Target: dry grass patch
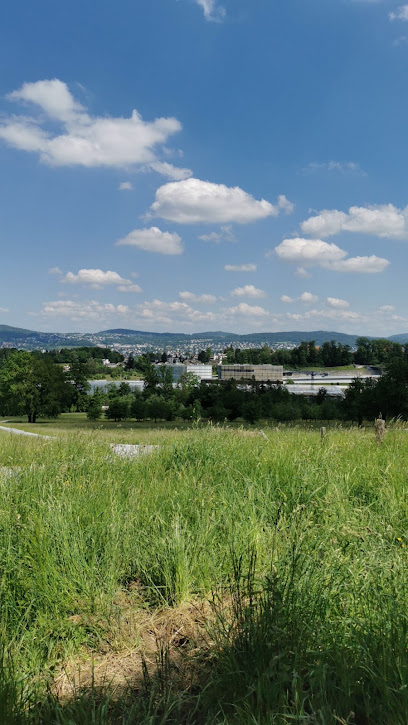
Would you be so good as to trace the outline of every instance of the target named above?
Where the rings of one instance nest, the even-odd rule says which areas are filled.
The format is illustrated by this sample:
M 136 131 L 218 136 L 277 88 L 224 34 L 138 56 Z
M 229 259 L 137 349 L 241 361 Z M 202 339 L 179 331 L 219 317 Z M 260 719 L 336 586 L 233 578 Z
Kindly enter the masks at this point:
M 68 702 L 82 693 L 93 691 L 114 693 L 114 697 L 121 697 L 127 692 L 141 690 L 147 678 L 154 678 L 159 673 L 171 678 L 174 684 L 182 690 L 194 684 L 200 666 L 207 657 L 211 644 L 208 633 L 212 615 L 211 605 L 207 602 L 196 602 L 186 603 L 174 608 L 166 608 L 154 611 L 139 609 L 129 603 L 129 596 L 122 592 L 115 601 L 119 615 L 116 619 L 117 623 L 107 635 L 98 650 L 84 649 L 76 656 L 63 663 L 56 673 L 51 686 L 52 694 L 62 703 Z M 79 614 L 74 616 L 76 624 L 84 624 Z

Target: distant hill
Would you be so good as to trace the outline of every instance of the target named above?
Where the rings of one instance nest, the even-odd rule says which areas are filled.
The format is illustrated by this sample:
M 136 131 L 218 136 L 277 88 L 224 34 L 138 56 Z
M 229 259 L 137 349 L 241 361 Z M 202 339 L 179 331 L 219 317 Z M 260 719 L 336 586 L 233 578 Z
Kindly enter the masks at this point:
M 408 342 L 408 333 L 404 333 L 400 334 L 397 334 L 389 337 L 388 339 L 394 342 L 401 343 L 399 344 L 404 344 Z
M 221 331 L 206 331 L 189 334 L 185 333 L 141 331 L 122 328 L 109 329 L 94 333 L 63 333 L 39 332 L 0 324 L 0 345 L 5 344 L 10 345 L 23 349 L 49 349 L 63 347 L 75 347 L 83 345 L 126 346 L 138 346 L 154 350 L 168 348 L 187 347 L 218 347 L 231 344 L 235 347 L 287 344 L 298 345 L 303 341 L 314 340 L 318 346 L 331 340 L 354 347 L 358 336 L 332 331 L 312 331 L 308 332 L 294 331 L 272 332 L 259 332 L 243 335 Z M 400 342 L 408 342 L 408 334 L 404 335 L 394 335 L 390 339 Z

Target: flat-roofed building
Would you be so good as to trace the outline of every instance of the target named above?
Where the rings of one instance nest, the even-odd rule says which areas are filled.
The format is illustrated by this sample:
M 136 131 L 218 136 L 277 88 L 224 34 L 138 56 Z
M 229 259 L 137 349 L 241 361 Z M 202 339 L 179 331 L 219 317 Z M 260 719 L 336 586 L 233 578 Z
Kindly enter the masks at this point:
M 172 371 L 173 378 L 173 382 L 178 384 L 180 377 L 186 373 L 192 373 L 197 376 L 198 380 L 212 380 L 212 366 L 207 364 L 197 364 L 165 363 L 164 366 Z M 159 365 L 163 365 L 161 362 Z
M 283 366 L 267 364 L 254 365 L 248 364 L 234 364 L 230 365 L 222 365 L 218 366 L 218 380 L 241 380 L 250 381 L 254 380 L 258 382 L 283 382 Z
M 212 365 L 208 364 L 187 364 L 187 372 L 192 373 L 197 376 L 201 380 L 211 380 L 213 376 L 212 369 Z

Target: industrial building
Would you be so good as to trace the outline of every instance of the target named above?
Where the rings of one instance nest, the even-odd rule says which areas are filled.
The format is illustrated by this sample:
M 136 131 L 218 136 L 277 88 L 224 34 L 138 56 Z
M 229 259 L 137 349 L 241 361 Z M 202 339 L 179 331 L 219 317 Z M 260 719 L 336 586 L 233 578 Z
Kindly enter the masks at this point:
M 230 365 L 222 365 L 218 366 L 218 379 L 223 381 L 227 380 L 248 381 L 282 383 L 283 381 L 283 366 L 267 364 L 254 365 L 248 364 L 232 364 Z
M 164 363 L 165 367 L 171 369 L 173 376 L 173 382 L 178 384 L 180 377 L 186 373 L 192 373 L 197 376 L 198 380 L 211 380 L 213 376 L 212 373 L 212 366 L 207 364 L 198 364 Z

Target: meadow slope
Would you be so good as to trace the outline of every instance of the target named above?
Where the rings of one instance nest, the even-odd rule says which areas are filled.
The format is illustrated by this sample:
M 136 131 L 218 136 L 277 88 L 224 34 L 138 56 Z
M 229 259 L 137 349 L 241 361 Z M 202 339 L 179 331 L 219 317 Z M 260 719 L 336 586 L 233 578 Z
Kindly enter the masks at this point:
M 356 723 L 360 725 L 400 725 L 408 723 L 408 669 L 407 646 L 408 600 L 408 435 L 401 425 L 393 426 L 380 446 L 371 430 L 331 428 L 323 442 L 318 430 L 296 427 L 269 428 L 267 441 L 256 430 L 210 427 L 182 430 L 119 427 L 63 430 L 56 425 L 42 428 L 57 440 L 26 439 L 0 431 L 0 713 L 7 724 L 205 723 Z M 110 442 L 158 444 L 154 454 L 127 461 L 111 454 Z M 102 681 L 95 670 L 100 662 L 110 662 Z M 125 666 L 132 654 L 134 664 L 118 678 L 118 662 Z M 75 677 L 82 667 L 87 677 Z

